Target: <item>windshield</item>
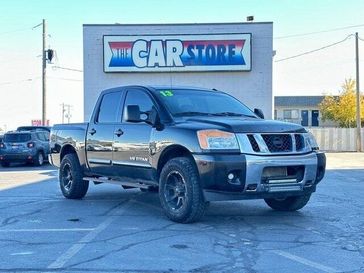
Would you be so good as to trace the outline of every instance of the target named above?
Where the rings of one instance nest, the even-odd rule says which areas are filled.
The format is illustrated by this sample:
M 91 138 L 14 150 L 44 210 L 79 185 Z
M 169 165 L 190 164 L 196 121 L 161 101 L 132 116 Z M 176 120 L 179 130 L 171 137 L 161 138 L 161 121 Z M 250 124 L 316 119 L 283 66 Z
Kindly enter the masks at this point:
M 5 134 L 4 139 L 3 141 L 6 142 L 26 142 L 30 140 L 31 139 L 31 135 L 29 134 Z
M 211 91 L 184 89 L 166 90 L 159 89 L 157 93 L 173 116 L 187 116 L 200 115 L 223 116 L 247 116 L 256 118 L 255 114 L 246 106 L 233 97 L 223 93 Z

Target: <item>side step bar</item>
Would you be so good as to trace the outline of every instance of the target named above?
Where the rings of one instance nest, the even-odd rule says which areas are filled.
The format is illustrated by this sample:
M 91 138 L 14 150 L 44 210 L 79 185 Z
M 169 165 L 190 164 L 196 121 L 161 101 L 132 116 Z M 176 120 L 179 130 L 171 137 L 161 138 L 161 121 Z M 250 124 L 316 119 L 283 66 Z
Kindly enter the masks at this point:
M 84 176 L 83 180 L 92 182 L 101 183 L 117 184 L 118 185 L 126 186 L 138 188 L 148 189 L 152 185 L 148 185 L 140 183 L 129 182 L 112 179 L 104 178 L 85 177 Z

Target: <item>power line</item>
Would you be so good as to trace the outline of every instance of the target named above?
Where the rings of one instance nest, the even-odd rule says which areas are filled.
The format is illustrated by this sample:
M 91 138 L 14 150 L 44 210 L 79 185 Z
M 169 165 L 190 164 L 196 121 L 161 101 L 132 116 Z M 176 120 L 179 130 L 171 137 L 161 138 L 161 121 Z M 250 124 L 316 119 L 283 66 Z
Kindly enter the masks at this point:
M 364 24 L 360 24 L 358 25 L 354 25 L 337 28 L 330 29 L 326 30 L 312 32 L 296 34 L 275 37 L 274 39 L 284 39 L 297 37 L 306 36 L 323 33 L 331 32 L 348 29 L 353 28 L 364 27 Z
M 36 78 L 31 78 L 17 81 L 13 81 L 5 82 L 0 83 L 0 86 L 4 85 L 15 84 L 25 82 L 30 82 L 38 79 L 41 77 L 34 77 Z
M 7 35 L 14 33 L 21 32 L 29 30 L 31 30 L 31 28 L 25 28 L 23 29 L 18 29 L 10 31 L 0 33 L 0 36 Z
M 49 77 L 47 78 L 60 80 L 71 81 L 81 82 L 84 80 L 76 79 L 69 78 L 57 77 Z
M 346 38 L 342 40 L 325 46 L 312 50 L 295 55 L 288 57 L 276 60 L 275 62 L 279 62 L 295 58 L 310 54 L 315 52 L 323 50 L 336 45 L 344 42 L 350 38 L 351 37 L 355 35 L 351 34 L 346 37 Z
M 53 68 L 61 69 L 71 71 L 79 72 L 83 72 L 83 70 L 71 68 L 57 66 L 53 66 Z
M 41 23 L 35 26 L 30 28 L 30 27 L 19 29 L 17 29 L 5 32 L 0 33 L 0 36 L 5 35 L 11 34 L 14 33 L 26 31 L 33 30 L 39 26 L 40 26 L 43 24 Z

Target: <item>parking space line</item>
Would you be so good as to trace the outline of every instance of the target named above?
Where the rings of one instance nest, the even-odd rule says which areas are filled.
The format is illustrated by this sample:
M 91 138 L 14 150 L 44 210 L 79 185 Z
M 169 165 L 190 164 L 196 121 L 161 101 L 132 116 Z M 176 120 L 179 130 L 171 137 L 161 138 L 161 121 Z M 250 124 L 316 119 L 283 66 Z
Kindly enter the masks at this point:
M 319 270 L 325 272 L 330 273 L 334 273 L 339 272 L 339 271 L 333 268 L 314 262 L 298 256 L 292 254 L 281 250 L 272 250 L 271 252 L 297 262 L 311 267 Z
M 94 228 L 67 228 L 59 229 L 61 228 L 58 228 L 54 229 L 5 229 L 1 230 L 0 228 L 0 233 L 15 232 L 69 232 L 86 231 L 92 231 L 96 229 Z
M 76 243 L 73 245 L 56 260 L 47 267 L 49 269 L 57 269 L 61 268 L 84 247 L 93 240 L 103 231 L 115 220 L 125 212 L 128 204 L 127 203 L 125 207 L 125 202 L 123 207 L 117 207 L 108 213 L 112 212 L 116 216 L 110 216 L 106 219 L 93 230 L 89 233 L 83 237 Z

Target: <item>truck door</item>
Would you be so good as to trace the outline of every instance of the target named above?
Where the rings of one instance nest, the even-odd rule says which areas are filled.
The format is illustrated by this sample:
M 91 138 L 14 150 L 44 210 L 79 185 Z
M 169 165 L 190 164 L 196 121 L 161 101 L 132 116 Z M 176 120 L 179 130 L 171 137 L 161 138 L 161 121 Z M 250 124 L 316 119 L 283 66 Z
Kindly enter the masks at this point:
M 87 159 L 92 172 L 92 173 L 103 176 L 108 176 L 112 174 L 112 157 L 115 126 L 121 121 L 121 116 L 120 112 L 122 95 L 122 91 L 114 91 L 116 92 L 105 93 L 101 99 L 98 108 L 89 124 L 87 135 L 86 147 L 87 153 Z
M 150 154 L 149 149 L 150 137 L 153 129 L 152 126 L 143 122 L 136 123 L 124 121 L 124 114 L 123 117 L 122 125 L 116 127 L 114 132 L 119 132 L 119 135 L 115 135 L 114 142 L 113 164 L 117 176 L 124 176 L 137 179 L 151 180 L 152 170 L 151 165 L 149 162 L 149 156 Z M 125 100 L 123 114 L 127 105 L 138 105 L 143 113 L 151 110 L 154 104 L 150 96 L 142 90 L 132 88 L 134 89 L 128 89 Z

